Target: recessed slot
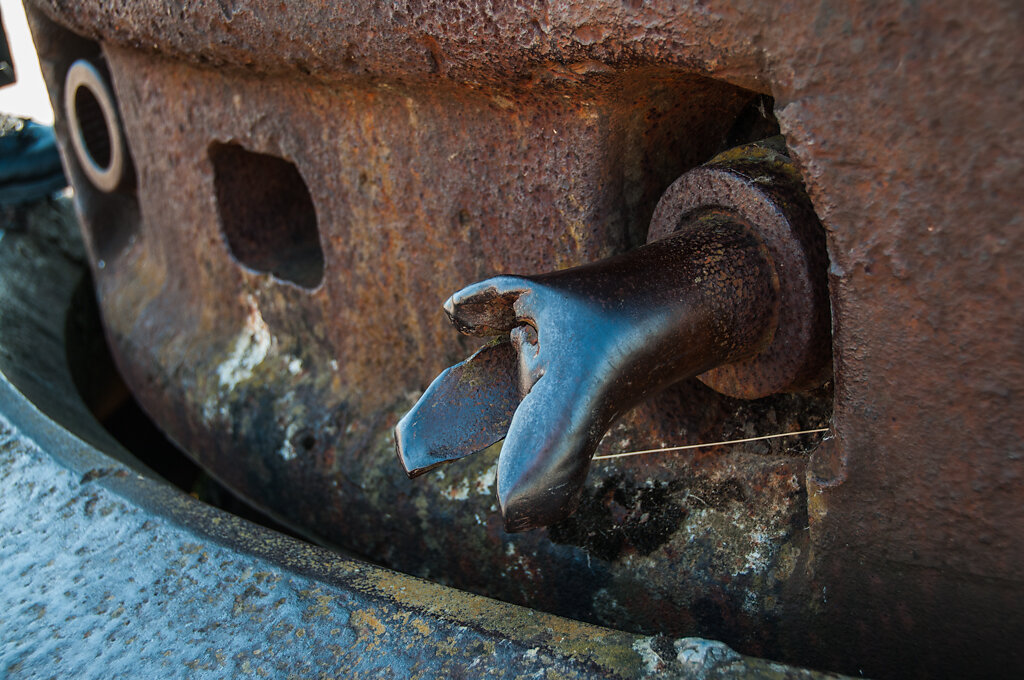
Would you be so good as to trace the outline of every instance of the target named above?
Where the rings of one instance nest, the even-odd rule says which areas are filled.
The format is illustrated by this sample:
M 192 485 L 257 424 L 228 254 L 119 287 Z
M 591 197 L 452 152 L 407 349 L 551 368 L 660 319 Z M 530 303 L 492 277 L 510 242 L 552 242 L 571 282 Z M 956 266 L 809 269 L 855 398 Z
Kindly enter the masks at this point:
M 287 160 L 267 154 L 251 152 L 238 145 L 217 143 L 210 146 L 209 155 L 215 171 L 215 189 L 220 223 L 231 254 L 243 266 L 310 289 L 317 288 L 323 277 L 324 263 L 315 208 L 307 186 L 295 165 Z

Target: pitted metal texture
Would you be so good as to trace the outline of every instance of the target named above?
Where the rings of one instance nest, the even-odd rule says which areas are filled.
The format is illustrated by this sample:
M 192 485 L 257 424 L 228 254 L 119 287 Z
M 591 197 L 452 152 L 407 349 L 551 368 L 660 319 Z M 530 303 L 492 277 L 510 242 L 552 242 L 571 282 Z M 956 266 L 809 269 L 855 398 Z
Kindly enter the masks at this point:
M 445 312 L 461 333 L 478 336 L 503 335 L 506 342 L 488 347 L 439 376 L 395 429 L 396 452 L 410 478 L 446 462 L 478 452 L 504 438 L 496 472 L 497 494 L 506 530 L 521 531 L 550 525 L 569 517 L 577 507 L 593 453 L 615 419 L 671 384 L 697 376 L 733 395 L 758 396 L 819 386 L 828 367 L 829 345 L 824 236 L 788 158 L 764 145 L 731 150 L 673 184 L 656 209 L 650 243 L 634 251 L 591 264 L 537 276 L 499 276 L 467 286 L 445 302 Z M 756 185 L 736 187 L 736 177 L 757 177 Z M 769 192 L 789 198 L 785 213 Z
M 1024 374 L 1020 295 L 1024 159 L 1024 50 L 1018 49 L 1022 10 L 1016 3 L 820 3 L 680 2 L 347 4 L 189 3 L 38 0 L 32 13 L 47 79 L 57 105 L 70 61 L 90 57 L 107 65 L 138 179 L 136 191 L 97 200 L 69 160 L 109 337 L 133 392 L 177 442 L 239 492 L 317 537 L 411 572 L 552 611 L 640 631 L 714 635 L 747 652 L 870 675 L 1004 675 L 1021 666 L 1024 477 L 1019 412 Z M 638 406 L 601 444 L 605 452 L 735 438 L 832 424 L 834 434 L 807 456 L 813 442 L 742 445 L 735 449 L 595 464 L 575 516 L 546 530 L 506 537 L 494 502 L 494 455 L 488 452 L 411 483 L 394 464 L 389 432 L 438 372 L 474 351 L 436 316 L 436 303 L 461 285 L 510 270 L 532 275 L 596 261 L 642 245 L 655 204 L 673 180 L 732 146 L 764 136 L 736 136 L 737 124 L 770 94 L 778 126 L 827 236 L 835 384 L 819 391 L 741 402 L 686 382 Z M 282 161 L 267 168 L 294 168 L 309 190 L 324 259 L 323 284 L 311 291 L 274 276 L 278 262 L 239 258 L 226 234 L 217 180 L 234 171 L 210 158 L 218 143 Z

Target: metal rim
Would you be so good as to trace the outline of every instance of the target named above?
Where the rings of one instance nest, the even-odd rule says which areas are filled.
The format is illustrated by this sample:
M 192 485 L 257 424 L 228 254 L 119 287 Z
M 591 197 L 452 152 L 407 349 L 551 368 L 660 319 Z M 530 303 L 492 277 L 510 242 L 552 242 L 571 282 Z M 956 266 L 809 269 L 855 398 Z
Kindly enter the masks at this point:
M 96 67 L 89 61 L 81 59 L 73 63 L 67 72 L 64 91 L 64 106 L 71 142 L 83 173 L 96 188 L 105 192 L 111 192 L 120 187 L 125 174 L 126 156 L 124 141 L 113 96 L 104 78 Z M 97 153 L 95 138 L 97 134 L 105 136 L 106 142 L 103 149 L 106 153 Z M 95 106 L 84 102 L 95 102 Z
M 648 242 L 667 237 L 679 228 L 682 217 L 694 211 L 715 207 L 726 209 L 752 227 L 765 243 L 774 263 L 780 286 L 779 320 L 771 342 L 755 357 L 718 367 L 697 377 L 715 391 L 737 398 L 754 399 L 781 392 L 795 391 L 817 386 L 825 380 L 830 363 L 829 300 L 825 287 L 824 267 L 809 244 L 824 237 L 815 215 L 797 194 L 780 197 L 773 188 L 779 183 L 792 189 L 792 178 L 766 165 L 760 167 L 758 180 L 773 180 L 763 185 L 725 162 L 713 162 L 687 173 L 675 181 L 660 199 L 651 221 Z M 753 146 L 745 150 L 755 160 L 764 153 Z

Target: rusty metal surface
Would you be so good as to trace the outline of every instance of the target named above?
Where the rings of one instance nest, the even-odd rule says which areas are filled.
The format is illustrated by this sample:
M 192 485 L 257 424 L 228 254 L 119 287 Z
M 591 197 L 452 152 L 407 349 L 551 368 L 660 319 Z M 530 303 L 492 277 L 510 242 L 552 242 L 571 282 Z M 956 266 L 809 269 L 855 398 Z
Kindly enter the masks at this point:
M 643 70 L 575 84 L 538 84 L 539 92 L 487 91 L 434 82 L 415 84 L 363 82 L 346 88 L 194 68 L 128 50 L 105 50 L 138 174 L 138 193 L 98 196 L 72 167 L 108 335 L 128 384 L 171 437 L 231 488 L 306 535 L 412 574 L 563 615 L 643 632 L 686 636 L 702 631 L 743 644 L 748 652 L 773 649 L 774 625 L 791 604 L 783 596 L 807 554 L 802 479 L 806 444 L 743 447 L 720 456 L 704 454 L 595 466 L 584 496 L 585 521 L 514 537 L 504 534 L 493 492 L 496 471 L 493 453 L 414 485 L 394 462 L 392 428 L 435 374 L 473 349 L 457 341 L 435 310 L 452 289 L 498 270 L 538 272 L 596 260 L 639 243 L 657 197 L 686 168 L 713 154 L 752 95 L 692 75 Z M 306 181 L 317 213 L 324 256 L 324 282 L 311 292 L 238 264 L 221 234 L 211 141 L 288 159 Z M 828 391 L 759 403 L 752 412 L 693 383 L 668 391 L 613 428 L 603 450 L 653 443 L 689 443 L 825 424 L 829 408 Z M 57 72 L 84 47 L 50 24 L 36 40 L 47 70 Z M 123 219 L 111 212 L 134 200 L 140 217 Z M 627 541 L 617 538 L 622 514 L 630 515 Z M 704 130 L 697 146 L 679 131 Z
M 1021 663 L 1024 478 L 1019 406 L 1024 388 L 1021 281 L 1024 60 L 1019 3 L 644 3 L 537 5 L 290 5 L 279 13 L 261 2 L 171 7 L 153 2 L 34 2 L 49 17 L 103 42 L 139 175 L 139 224 L 127 235 L 101 233 L 117 220 L 83 209 L 108 329 L 133 389 L 176 439 L 235 488 L 324 537 L 398 567 L 539 607 L 639 630 L 702 631 L 749 651 L 873 675 L 1011 674 Z M 538 272 L 593 261 L 640 244 L 655 201 L 674 178 L 717 153 L 753 92 L 772 94 L 778 121 L 828 235 L 835 375 L 834 432 L 807 460 L 790 449 L 758 447 L 595 466 L 577 518 L 544 532 L 505 537 L 487 498 L 493 484 L 492 460 L 476 457 L 454 474 L 414 488 L 393 466 L 387 432 L 434 375 L 472 350 L 426 319 L 450 290 L 501 271 Z M 230 143 L 295 162 L 316 206 L 325 260 L 324 283 L 311 293 L 237 266 L 220 235 L 209 143 Z M 604 441 L 608 448 L 717 439 L 818 425 L 834 411 L 828 391 L 744 404 L 689 383 L 641 407 Z M 35 16 L 46 71 L 56 97 L 73 41 Z
M 644 637 L 575 622 L 460 592 L 350 559 L 289 538 L 206 505 L 157 478 L 106 434 L 74 392 L 68 361 L 91 359 L 72 319 L 85 264 L 67 201 L 35 205 L 0 223 L 0 486 L 0 671 L 5 678 L 269 677 L 420 678 L 448 677 L 563 678 L 622 678 L 669 677 L 822 679 L 835 677 L 741 656 L 722 643 L 696 638 Z
M 798 170 L 788 156 L 782 137 L 773 137 L 758 143 L 728 150 L 675 181 L 657 203 L 647 241 L 658 240 L 680 229 L 680 218 L 701 210 L 722 210 L 732 219 L 749 224 L 763 241 L 771 258 L 779 289 L 778 314 L 770 343 L 755 354 L 717 367 L 698 376 L 706 385 L 731 396 L 752 399 L 784 391 L 791 392 L 817 387 L 831 375 L 831 315 L 826 276 L 828 262 L 823 231 L 803 187 Z
M 771 266 L 763 243 L 742 225 L 704 215 L 694 220 L 682 233 L 631 252 L 588 265 L 532 277 L 500 276 L 461 289 L 446 304 L 446 310 L 459 327 L 477 335 L 482 325 L 489 332 L 510 332 L 520 365 L 515 383 L 524 386 L 500 452 L 496 470 L 497 497 L 506 531 L 521 531 L 552 525 L 575 512 L 594 451 L 612 423 L 638 403 L 674 383 L 731 360 L 745 358 L 763 347 L 777 317 L 776 296 Z M 429 459 L 436 444 L 408 427 L 404 418 L 395 429 L 396 446 L 407 473 L 417 460 Z M 459 404 L 446 405 L 432 400 L 418 405 L 433 410 L 438 421 Z M 469 321 L 462 309 L 472 308 L 481 325 Z
M 586 265 L 535 276 L 500 275 L 466 287 L 445 301 L 445 312 L 459 331 L 472 336 L 497 335 L 510 344 L 489 348 L 437 377 L 395 430 L 396 451 L 405 470 L 412 478 L 439 464 L 478 452 L 504 435 L 496 471 L 497 496 L 506 531 L 522 531 L 551 525 L 567 518 L 577 509 L 593 453 L 613 422 L 666 387 L 696 376 L 730 394 L 754 397 L 818 386 L 828 365 L 829 343 L 824 236 L 789 160 L 779 152 L 753 145 L 732 150 L 674 182 L 657 206 L 648 244 L 630 252 Z M 713 371 L 727 366 L 733 369 L 724 375 Z M 790 200 L 770 200 L 771 192 Z M 513 416 L 506 404 L 515 397 Z M 493 414 L 480 404 L 496 405 Z M 480 430 L 490 435 L 476 442 Z

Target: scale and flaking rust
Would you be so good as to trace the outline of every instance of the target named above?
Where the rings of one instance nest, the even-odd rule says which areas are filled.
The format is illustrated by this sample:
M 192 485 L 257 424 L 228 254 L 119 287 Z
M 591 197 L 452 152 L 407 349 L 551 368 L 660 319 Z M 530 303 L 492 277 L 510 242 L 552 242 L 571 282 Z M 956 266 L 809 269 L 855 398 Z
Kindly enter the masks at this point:
M 440 374 L 395 428 L 396 451 L 410 478 L 501 441 L 497 472 L 499 505 L 506 531 L 522 531 L 553 525 L 571 516 L 577 508 L 594 452 L 614 421 L 668 387 L 696 377 L 721 392 L 750 399 L 818 387 L 829 375 L 831 358 L 824 235 L 779 136 L 726 157 L 718 156 L 673 183 L 656 206 L 647 245 L 594 263 L 534 276 L 498 276 L 464 287 L 445 302 L 445 312 L 459 332 L 474 336 L 498 336 L 499 344 L 489 344 L 462 363 Z
M 108 343 L 127 386 L 158 426 L 212 476 L 299 536 L 439 584 L 638 635 L 716 638 L 739 652 L 815 668 L 883 677 L 1009 675 L 1024 665 L 1019 638 L 1024 628 L 1024 448 L 1019 405 L 1024 394 L 1023 280 L 1024 74 L 1021 3 L 987 0 L 979 3 L 682 1 L 313 3 L 27 0 Z M 829 433 L 593 462 L 573 515 L 540 529 L 506 534 L 498 504 L 497 447 L 410 480 L 395 458 L 394 427 L 440 373 L 480 347 L 452 330 L 441 305 L 455 290 L 505 273 L 535 276 L 601 261 L 640 248 L 660 222 L 655 209 L 680 178 L 704 177 L 673 198 L 682 206 L 716 182 L 710 160 L 742 163 L 740 148 L 779 135 L 793 185 L 803 185 L 828 251 L 816 255 L 827 282 L 832 371 L 808 371 L 799 391 L 741 400 L 689 379 L 652 396 L 613 424 L 596 449 L 602 454 L 828 427 Z M 91 92 L 117 115 L 100 120 L 67 85 L 69 71 L 84 59 L 109 86 Z M 771 183 L 755 172 L 736 183 L 731 209 L 778 217 L 752 197 Z M 97 188 L 82 153 L 126 159 L 115 189 Z M 740 397 L 750 385 L 724 369 L 707 384 Z M 124 133 L 104 138 L 89 138 L 105 123 Z M 359 630 L 374 632 L 380 616 L 366 614 Z
M 22 211 L 0 234 L 0 486 L 0 581 L 0 667 L 5 677 L 135 678 L 140 677 L 347 677 L 639 678 L 699 673 L 708 678 L 729 677 L 813 679 L 835 677 L 739 655 L 722 643 L 703 639 L 636 635 L 562 618 L 471 594 L 348 558 L 258 525 L 197 500 L 161 479 L 146 463 L 125 449 L 98 423 L 75 388 L 76 374 L 92 372 L 103 357 L 102 342 L 90 348 L 88 295 L 81 292 L 89 280 L 69 201 L 62 199 Z

